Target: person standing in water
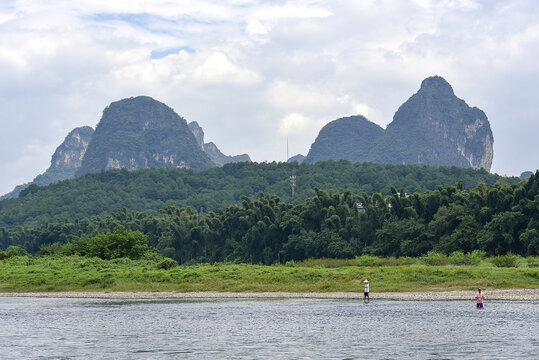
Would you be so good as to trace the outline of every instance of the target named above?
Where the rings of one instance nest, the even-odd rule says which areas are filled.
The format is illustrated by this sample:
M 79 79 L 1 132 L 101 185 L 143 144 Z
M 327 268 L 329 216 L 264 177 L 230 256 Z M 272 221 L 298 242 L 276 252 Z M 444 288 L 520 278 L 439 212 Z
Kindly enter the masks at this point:
M 368 280 L 364 280 L 364 302 L 370 302 L 369 289 L 369 284 Z
M 476 307 L 479 308 L 483 308 L 483 302 L 484 298 L 485 298 L 483 293 L 482 292 L 481 288 L 478 288 L 478 290 L 475 296 L 476 300 Z

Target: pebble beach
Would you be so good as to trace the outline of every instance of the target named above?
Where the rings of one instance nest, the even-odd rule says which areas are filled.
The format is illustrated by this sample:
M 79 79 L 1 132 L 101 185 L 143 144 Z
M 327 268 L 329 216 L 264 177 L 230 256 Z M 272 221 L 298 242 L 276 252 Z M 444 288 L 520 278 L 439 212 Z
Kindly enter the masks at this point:
M 363 293 L 348 292 L 312 293 L 268 292 L 185 292 L 69 292 L 29 292 L 27 293 L 0 293 L 0 297 L 30 297 L 53 298 L 88 298 L 111 299 L 353 299 L 363 299 Z M 371 292 L 370 297 L 371 301 L 376 300 L 425 301 L 475 300 L 475 291 L 442 291 L 438 292 Z M 491 290 L 483 289 L 486 301 L 493 300 L 500 301 L 539 301 L 539 289 L 495 289 Z

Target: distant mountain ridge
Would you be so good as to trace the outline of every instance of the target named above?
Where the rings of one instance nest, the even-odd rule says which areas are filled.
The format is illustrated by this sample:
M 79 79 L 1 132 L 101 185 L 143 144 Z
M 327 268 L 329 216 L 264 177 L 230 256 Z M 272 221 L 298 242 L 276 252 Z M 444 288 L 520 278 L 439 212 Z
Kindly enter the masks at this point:
M 202 170 L 214 166 L 208 156 L 198 147 L 194 136 L 188 127 L 187 122 L 173 111 L 170 107 L 147 96 L 138 97 L 125 99 L 112 103 L 103 111 L 103 115 L 93 135 L 80 167 L 75 175 L 79 176 L 90 173 L 113 168 L 124 168 L 131 170 L 152 167 L 182 167 Z
M 362 162 L 366 161 L 368 155 L 376 140 L 384 134 L 384 130 L 379 126 L 369 121 L 364 116 L 351 116 L 338 119 L 327 124 L 319 133 L 308 154 L 303 161 L 307 163 L 313 163 L 320 161 L 334 159 L 339 159 L 348 160 L 352 162 Z
M 201 170 L 231 162 L 250 162 L 249 155 L 228 156 L 223 154 L 213 142 L 203 144 L 204 134 L 202 128 L 195 122 L 196 128 L 191 129 L 184 120 L 169 107 L 147 96 L 140 96 L 112 102 L 105 110 L 96 130 L 88 126 L 76 128 L 70 132 L 52 156 L 50 167 L 31 182 L 16 186 L 13 191 L 0 197 L 0 199 L 17 197 L 20 192 L 32 184 L 43 186 L 92 172 L 114 168 L 126 168 L 131 170 L 150 167 L 183 167 Z M 197 143 L 201 135 L 202 147 Z
M 196 139 L 197 143 L 200 147 L 210 158 L 216 165 L 221 166 L 227 163 L 244 162 L 252 162 L 248 154 L 244 154 L 233 156 L 228 156 L 223 154 L 213 142 L 204 143 L 204 132 L 203 130 L 196 121 L 193 121 L 188 124 L 189 129 L 191 130 Z
M 475 107 L 469 107 L 463 100 L 456 97 L 451 86 L 441 76 L 433 76 L 424 80 L 419 91 L 402 104 L 385 130 L 363 117 L 354 117 L 342 118 L 329 123 L 321 130 L 305 159 L 306 162 L 314 162 L 324 159 L 345 159 L 353 162 L 364 161 L 392 164 L 410 164 L 443 165 L 490 170 L 493 158 L 493 137 L 489 122 L 484 112 Z
M 388 125 L 383 137 L 377 140 L 367 159 L 374 162 L 382 163 L 407 164 L 452 165 L 462 167 L 483 168 L 490 172 L 493 158 L 493 137 L 489 122 L 484 112 L 475 107 L 469 107 L 465 101 L 456 97 L 450 84 L 441 77 L 435 76 L 424 80 L 419 91 L 407 100 L 394 115 L 393 122 Z
M 298 162 L 300 164 L 304 161 L 305 157 L 305 156 L 301 154 L 298 154 L 291 157 L 286 161 L 289 162 Z
M 493 138 L 489 122 L 484 112 L 475 107 L 469 107 L 463 100 L 456 97 L 451 86 L 440 75 L 424 79 L 419 90 L 402 104 L 385 130 L 362 116 L 349 116 L 332 121 L 321 129 L 306 157 L 299 154 L 288 160 L 309 163 L 325 160 L 348 160 L 352 162 L 372 162 L 386 164 L 405 164 L 446 165 L 462 167 L 481 168 L 490 171 L 493 158 Z M 39 175 L 30 183 L 17 186 L 14 191 L 0 198 L 14 197 L 30 184 L 45 185 L 89 173 L 114 168 L 138 169 L 151 167 L 168 168 L 182 167 L 202 170 L 232 162 L 251 162 L 247 154 L 232 156 L 224 155 L 213 142 L 204 143 L 204 132 L 197 122 L 189 123 L 166 105 L 147 96 L 139 96 L 113 102 L 103 111 L 103 115 L 95 131 L 89 127 L 76 128 L 70 133 L 52 156 L 50 168 L 43 174 Z

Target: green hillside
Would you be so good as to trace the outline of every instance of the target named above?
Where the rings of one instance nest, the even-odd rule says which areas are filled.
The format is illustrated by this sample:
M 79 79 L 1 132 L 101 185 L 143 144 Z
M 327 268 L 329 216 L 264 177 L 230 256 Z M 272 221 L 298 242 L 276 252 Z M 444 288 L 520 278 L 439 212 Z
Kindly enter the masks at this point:
M 414 257 L 426 255 L 428 264 L 476 264 L 486 255 L 496 256 L 500 266 L 516 266 L 513 254 L 535 257 L 539 252 L 539 170 L 528 179 L 512 185 L 496 184 L 489 186 L 481 184 L 471 190 L 465 190 L 461 183 L 411 195 L 392 187 L 389 196 L 379 193 L 354 195 L 349 190 L 342 193 L 317 189 L 313 196 L 296 205 L 281 201 L 277 196 L 262 194 L 255 199 L 242 197 L 240 205 L 232 205 L 217 211 L 199 211 L 191 207 L 168 206 L 157 213 L 120 210 L 110 214 L 75 220 L 58 220 L 40 224 L 0 228 L 0 250 L 0 259 L 24 254 L 25 250 L 13 246 L 19 246 L 35 254 L 62 256 L 77 255 L 110 259 L 126 256 L 133 259 L 143 258 L 146 251 L 156 247 L 161 255 L 172 258 L 182 264 L 222 261 L 269 264 L 308 259 L 331 258 L 353 258 L 365 254 L 389 257 Z
M 85 218 L 125 208 L 131 210 L 156 212 L 168 205 L 182 206 L 192 206 L 197 209 L 214 210 L 239 203 L 241 196 L 253 197 L 262 192 L 278 196 L 284 201 L 296 204 L 301 203 L 314 195 L 314 188 L 329 189 L 340 192 L 348 190 L 355 194 L 380 192 L 389 193 L 390 187 L 405 188 L 408 193 L 433 190 L 440 186 L 450 186 L 461 180 L 465 189 L 472 189 L 480 183 L 488 185 L 501 181 L 509 184 L 518 182 L 519 178 L 503 178 L 485 171 L 452 167 L 444 167 L 401 165 L 385 165 L 369 163 L 351 163 L 347 161 L 327 161 L 314 164 L 280 163 L 236 163 L 201 171 L 186 169 L 144 169 L 129 171 L 125 169 L 104 171 L 42 187 L 32 185 L 22 191 L 19 198 L 0 200 L 0 226 L 9 227 L 23 224 L 42 223 L 65 219 Z M 290 175 L 296 175 L 295 197 L 291 199 Z

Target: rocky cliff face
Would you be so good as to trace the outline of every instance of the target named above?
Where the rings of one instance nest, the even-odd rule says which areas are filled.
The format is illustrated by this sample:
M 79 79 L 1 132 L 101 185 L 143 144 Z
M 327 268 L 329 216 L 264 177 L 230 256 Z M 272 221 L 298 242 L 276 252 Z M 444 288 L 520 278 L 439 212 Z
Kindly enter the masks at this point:
M 195 120 L 187 125 L 193 134 L 197 142 L 200 147 L 209 157 L 216 165 L 221 166 L 227 163 L 242 162 L 251 162 L 250 157 L 246 154 L 231 156 L 224 155 L 213 142 L 204 143 L 204 131 Z
M 75 176 L 76 171 L 80 168 L 82 160 L 86 152 L 89 143 L 94 132 L 93 128 L 86 126 L 74 129 L 68 134 L 63 142 L 56 150 L 51 159 L 51 165 L 44 174 L 38 175 L 33 182 L 38 185 L 42 186 L 62 180 L 72 178 Z
M 188 127 L 186 121 L 164 104 L 146 96 L 140 96 L 111 103 L 104 111 L 101 120 L 97 126 L 76 176 L 113 168 L 126 168 L 130 170 L 152 167 L 180 167 L 198 169 L 206 169 L 215 165 L 199 146 L 193 134 Z
M 490 171 L 493 158 L 493 137 L 489 122 L 484 112 L 475 107 L 469 107 L 463 100 L 456 97 L 451 86 L 441 77 L 435 76 L 423 80 L 420 90 L 404 103 L 395 114 L 393 122 L 389 124 L 383 136 L 378 140 L 367 158 L 368 161 L 384 163 L 405 164 L 453 165 L 461 167 L 482 168 Z
M 199 145 L 202 150 L 204 150 L 204 132 L 203 130 L 196 121 L 191 121 L 188 125 L 189 128 L 193 134 L 198 145 Z
M 314 163 L 318 161 L 333 159 L 344 159 L 353 162 L 361 162 L 366 160 L 369 152 L 378 138 L 383 135 L 384 131 L 381 127 L 369 121 L 364 116 L 352 116 L 335 120 L 325 125 L 319 133 L 308 154 L 303 161 L 306 163 Z
M 307 162 L 331 159 L 345 159 L 353 162 L 366 161 L 380 163 L 403 164 L 450 165 L 467 168 L 483 168 L 490 172 L 493 156 L 493 137 L 489 122 L 484 112 L 477 108 L 468 106 L 464 101 L 455 96 L 452 87 L 441 77 L 435 76 L 423 80 L 420 90 L 404 103 L 395 114 L 393 120 L 384 130 L 362 117 L 352 117 L 335 120 L 324 127 L 320 132 L 305 160 Z

